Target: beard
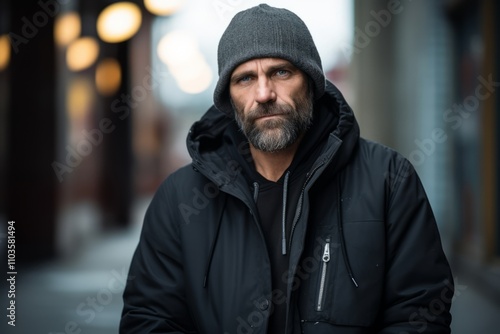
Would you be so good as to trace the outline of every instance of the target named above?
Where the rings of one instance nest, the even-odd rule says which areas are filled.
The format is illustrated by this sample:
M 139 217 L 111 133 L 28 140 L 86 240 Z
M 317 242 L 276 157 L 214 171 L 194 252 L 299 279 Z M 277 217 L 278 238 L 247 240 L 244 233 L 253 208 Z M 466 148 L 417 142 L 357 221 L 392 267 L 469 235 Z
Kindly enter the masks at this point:
M 294 99 L 295 108 L 288 104 L 280 104 L 276 102 L 270 102 L 263 104 L 259 104 L 256 108 L 251 110 L 245 114 L 242 107 L 238 108 L 232 101 L 235 112 L 235 117 L 240 129 L 246 137 L 251 145 L 257 149 L 266 152 L 275 152 L 283 150 L 287 148 L 296 142 L 298 138 L 308 130 L 312 123 L 313 113 L 313 105 L 312 94 L 308 93 L 303 97 Z M 258 119 L 264 116 L 270 116 L 272 115 L 281 115 L 269 119 L 265 119 L 256 123 Z

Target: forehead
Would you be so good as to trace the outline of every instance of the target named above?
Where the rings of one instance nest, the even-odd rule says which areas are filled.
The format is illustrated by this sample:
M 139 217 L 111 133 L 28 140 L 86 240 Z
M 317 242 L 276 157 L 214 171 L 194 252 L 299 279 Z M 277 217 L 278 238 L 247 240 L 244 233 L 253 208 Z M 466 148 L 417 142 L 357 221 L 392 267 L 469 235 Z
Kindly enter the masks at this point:
M 243 72 L 249 71 L 253 71 L 259 68 L 265 69 L 271 67 L 277 67 L 284 66 L 291 67 L 295 68 L 295 66 L 287 60 L 279 58 L 255 58 L 257 59 L 252 59 L 245 62 L 239 65 L 233 70 L 233 74 Z

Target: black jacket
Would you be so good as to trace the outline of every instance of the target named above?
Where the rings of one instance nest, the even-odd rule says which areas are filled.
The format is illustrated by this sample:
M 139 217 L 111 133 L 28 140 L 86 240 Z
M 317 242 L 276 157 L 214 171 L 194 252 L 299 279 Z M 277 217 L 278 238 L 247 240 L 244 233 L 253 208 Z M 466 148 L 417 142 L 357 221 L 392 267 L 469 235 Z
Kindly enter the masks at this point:
M 239 162 L 228 154 L 227 145 L 234 145 L 224 136 L 229 128 L 236 126 L 233 120 L 212 107 L 191 129 L 188 138 L 188 146 L 193 162 L 172 174 L 159 188 L 147 211 L 139 244 L 132 261 L 129 280 L 124 293 L 124 306 L 119 333 L 266 333 L 267 319 L 272 309 L 269 300 L 290 301 L 287 306 L 287 333 L 449 333 L 451 318 L 449 311 L 453 293 L 453 281 L 448 263 L 443 252 L 433 213 L 418 177 L 410 163 L 391 149 L 359 137 L 359 130 L 352 111 L 336 88 L 328 82 L 327 92 L 315 105 L 315 119 L 332 119 L 331 132 L 325 133 L 321 150 L 307 173 L 296 207 L 288 244 L 290 271 L 282 276 L 288 283 L 287 291 L 272 290 L 270 262 L 256 209 L 251 187 Z M 242 156 L 248 155 L 241 145 Z

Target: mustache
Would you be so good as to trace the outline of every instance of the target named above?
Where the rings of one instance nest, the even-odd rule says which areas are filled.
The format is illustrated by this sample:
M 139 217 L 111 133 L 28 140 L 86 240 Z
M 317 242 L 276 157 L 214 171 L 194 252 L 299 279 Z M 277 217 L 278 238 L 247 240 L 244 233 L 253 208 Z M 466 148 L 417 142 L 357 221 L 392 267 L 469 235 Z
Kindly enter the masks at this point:
M 291 106 L 287 105 L 282 105 L 275 102 L 269 102 L 264 104 L 259 105 L 255 108 L 249 111 L 246 117 L 248 121 L 253 121 L 257 119 L 265 116 L 280 115 L 287 115 L 292 114 L 294 110 Z

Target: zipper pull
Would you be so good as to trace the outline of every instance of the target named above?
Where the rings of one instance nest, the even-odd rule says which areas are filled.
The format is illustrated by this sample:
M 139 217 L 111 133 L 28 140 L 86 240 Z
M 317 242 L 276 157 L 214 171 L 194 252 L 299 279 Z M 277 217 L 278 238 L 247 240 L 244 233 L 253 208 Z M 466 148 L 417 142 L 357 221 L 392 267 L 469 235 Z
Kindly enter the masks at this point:
M 326 263 L 327 262 L 329 262 L 330 258 L 330 241 L 331 240 L 327 239 L 324 248 L 324 253 L 323 251 L 322 261 Z
M 318 297 L 316 307 L 316 311 L 321 312 L 323 309 L 324 297 L 326 284 L 328 263 L 330 260 L 330 238 L 327 238 L 324 247 L 322 258 L 323 263 L 321 265 L 321 273 L 319 286 Z

